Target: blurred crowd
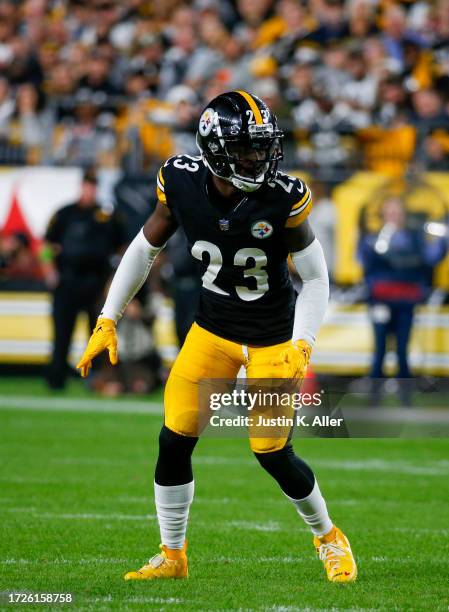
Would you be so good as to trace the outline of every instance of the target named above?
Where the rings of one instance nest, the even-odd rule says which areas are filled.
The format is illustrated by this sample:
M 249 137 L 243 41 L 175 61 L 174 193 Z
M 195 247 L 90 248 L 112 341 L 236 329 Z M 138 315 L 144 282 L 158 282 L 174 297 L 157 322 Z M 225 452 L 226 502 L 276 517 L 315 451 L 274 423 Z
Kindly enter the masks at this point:
M 49 288 L 53 296 L 54 345 L 48 383 L 54 388 L 63 388 L 68 372 L 66 358 L 77 312 L 86 310 L 93 321 L 117 258 L 155 205 L 154 178 L 161 161 L 176 153 L 198 154 L 194 136 L 198 118 L 207 101 L 226 90 L 245 89 L 258 95 L 272 107 L 285 134 L 285 168 L 305 171 L 315 197 L 311 223 L 324 248 L 332 282 L 334 275 L 336 212 L 332 190 L 358 169 L 374 170 L 407 185 L 425 170 L 449 171 L 449 0 L 121 0 L 0 0 L 0 165 L 59 165 L 91 168 L 121 176 L 114 189 L 114 204 L 121 221 L 106 218 L 96 194 L 96 177 L 86 170 L 79 199 L 57 213 L 64 221 L 50 222 L 44 245 L 25 232 L 0 233 L 0 283 L 3 289 Z M 415 306 L 428 298 L 433 268 L 447 253 L 447 226 L 442 225 L 441 238 L 428 244 L 424 217 L 417 225 L 400 200 L 387 198 L 377 229 L 360 229 L 359 257 L 364 271 L 366 294 L 356 299 L 369 302 L 375 341 L 372 377 L 381 377 L 387 337 L 396 335 L 401 376 L 408 378 L 407 347 Z M 181 345 L 194 314 L 199 288 L 198 276 L 185 257 L 185 239 L 178 233 L 170 242 L 146 286 L 128 308 L 121 327 L 122 364 L 113 371 L 98 364 L 93 387 L 107 394 L 150 391 L 164 379 L 164 368 L 153 337 L 152 324 L 157 312 L 163 311 L 165 295 L 173 299 L 177 338 Z M 91 259 L 90 246 L 105 246 L 97 258 L 102 261 L 99 280 L 91 274 L 96 293 L 86 287 L 86 300 L 72 300 L 74 285 L 80 291 L 84 262 Z M 80 248 L 74 253 L 65 234 L 81 222 L 89 235 L 110 237 L 102 242 L 94 240 L 75 241 Z M 107 227 L 119 227 L 123 228 L 108 236 Z
M 272 106 L 288 136 L 286 150 L 287 163 L 326 174 L 360 166 L 399 175 L 413 162 L 420 168 L 443 170 L 449 168 L 449 0 L 394 1 L 390 0 L 177 0 L 0 0 L 0 164 L 36 163 L 109 167 L 120 167 L 131 174 L 151 170 L 169 155 L 180 152 L 195 153 L 194 127 L 200 111 L 207 100 L 224 91 L 239 88 L 257 93 Z

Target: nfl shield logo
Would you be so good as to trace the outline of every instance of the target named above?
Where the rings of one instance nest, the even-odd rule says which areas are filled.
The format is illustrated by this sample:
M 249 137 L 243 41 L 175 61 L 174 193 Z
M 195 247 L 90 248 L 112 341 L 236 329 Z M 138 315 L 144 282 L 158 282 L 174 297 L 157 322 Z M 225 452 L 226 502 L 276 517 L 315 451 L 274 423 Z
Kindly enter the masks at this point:
M 220 230 L 224 231 L 228 231 L 229 229 L 230 223 L 228 219 L 221 219 L 220 218 L 219 223 Z

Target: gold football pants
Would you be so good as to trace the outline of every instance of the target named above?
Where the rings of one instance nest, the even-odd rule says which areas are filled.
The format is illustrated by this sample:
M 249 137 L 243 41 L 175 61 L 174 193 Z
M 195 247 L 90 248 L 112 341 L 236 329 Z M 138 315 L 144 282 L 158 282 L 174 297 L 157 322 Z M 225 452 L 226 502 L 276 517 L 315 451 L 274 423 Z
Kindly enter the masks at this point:
M 170 430 L 185 436 L 198 436 L 202 432 L 199 423 L 199 382 L 206 379 L 235 379 L 242 365 L 246 366 L 246 375 L 248 379 L 282 379 L 282 366 L 275 366 L 271 364 L 283 349 L 290 345 L 290 341 L 266 347 L 248 347 L 220 337 L 193 323 L 184 344 L 173 366 L 165 388 L 164 404 L 165 410 L 165 424 Z M 249 432 L 250 447 L 254 452 L 265 453 L 279 450 L 285 446 L 292 427 L 277 428 L 275 437 L 251 436 L 251 426 Z M 276 412 L 291 417 L 294 411 L 289 405 Z M 257 408 L 251 412 L 255 423 L 258 417 Z M 275 416 L 276 410 L 272 409 L 270 416 Z

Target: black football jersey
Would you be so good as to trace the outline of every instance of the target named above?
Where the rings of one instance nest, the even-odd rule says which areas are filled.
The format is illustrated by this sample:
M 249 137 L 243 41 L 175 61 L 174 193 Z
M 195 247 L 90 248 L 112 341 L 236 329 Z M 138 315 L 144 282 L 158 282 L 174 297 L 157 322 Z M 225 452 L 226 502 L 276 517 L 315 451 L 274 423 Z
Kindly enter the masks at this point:
M 202 287 L 196 321 L 202 327 L 222 337 L 245 345 L 264 346 L 280 343 L 291 339 L 296 295 L 291 282 L 287 264 L 288 252 L 283 239 L 284 228 L 298 226 L 308 215 L 311 208 L 311 193 L 306 184 L 299 179 L 280 172 L 275 180 L 250 193 L 241 192 L 241 198 L 224 207 L 211 182 L 211 174 L 200 157 L 180 155 L 169 159 L 159 171 L 157 181 L 158 200 L 169 207 L 175 219 L 186 235 L 190 254 L 197 260 L 202 278 Z

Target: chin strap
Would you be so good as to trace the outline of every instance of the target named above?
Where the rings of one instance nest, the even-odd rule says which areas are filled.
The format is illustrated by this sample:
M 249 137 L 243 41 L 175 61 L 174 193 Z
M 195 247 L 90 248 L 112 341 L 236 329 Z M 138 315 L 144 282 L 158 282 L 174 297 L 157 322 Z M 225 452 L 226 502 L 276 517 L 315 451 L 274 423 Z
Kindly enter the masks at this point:
M 238 189 L 247 192 L 253 192 L 257 190 L 261 187 L 262 183 L 250 183 L 238 178 L 234 177 L 233 176 L 230 180 L 230 182 Z
M 202 151 L 202 159 L 207 168 L 216 176 L 221 179 L 233 184 L 236 188 L 245 192 L 253 192 L 257 190 L 262 186 L 263 182 L 258 183 L 248 182 L 241 178 L 234 176 L 230 178 L 221 176 L 214 171 L 211 166 L 208 162 L 206 157 Z

